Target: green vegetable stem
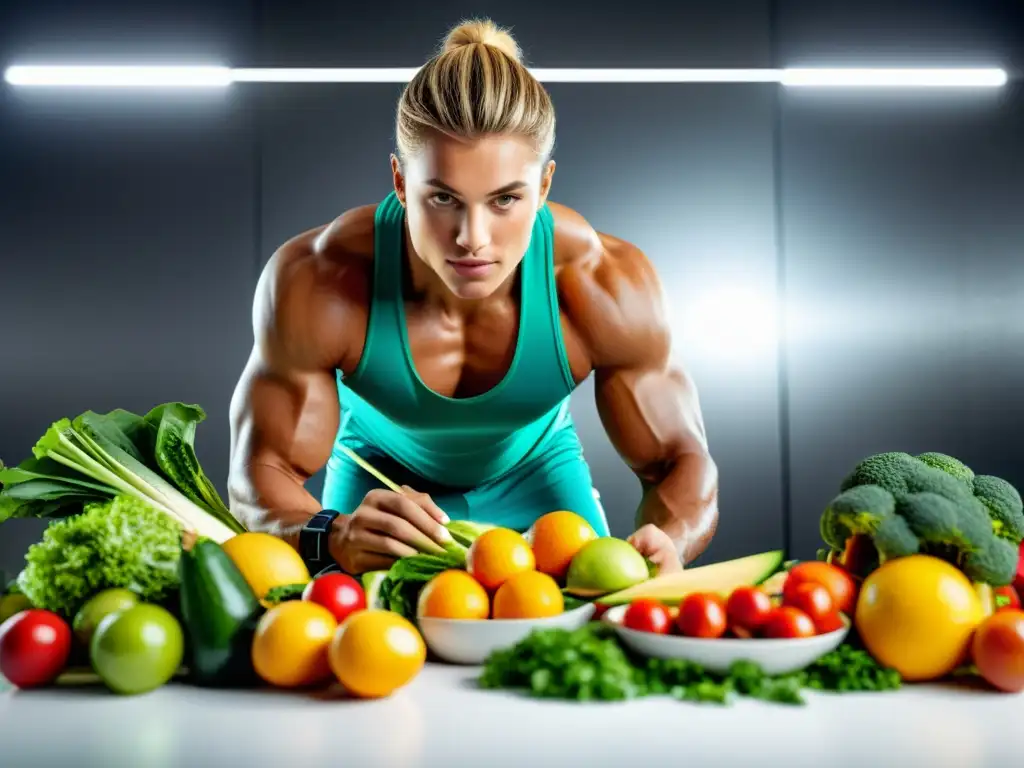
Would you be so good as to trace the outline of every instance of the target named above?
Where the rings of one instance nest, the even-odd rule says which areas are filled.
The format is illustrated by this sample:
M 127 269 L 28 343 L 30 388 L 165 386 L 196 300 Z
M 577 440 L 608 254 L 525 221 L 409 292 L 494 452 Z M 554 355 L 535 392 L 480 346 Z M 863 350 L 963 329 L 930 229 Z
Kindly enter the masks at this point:
M 72 420 L 65 418 L 55 421 L 33 448 L 33 455 L 15 467 L 0 469 L 0 522 L 10 517 L 36 517 L 61 518 L 79 514 L 92 503 L 107 501 L 118 495 L 132 496 L 165 514 L 183 528 L 221 543 L 245 528 L 231 515 L 200 467 L 194 451 L 195 426 L 206 417 L 201 408 L 178 403 L 166 403 L 141 416 L 119 408 L 103 415 L 88 410 Z

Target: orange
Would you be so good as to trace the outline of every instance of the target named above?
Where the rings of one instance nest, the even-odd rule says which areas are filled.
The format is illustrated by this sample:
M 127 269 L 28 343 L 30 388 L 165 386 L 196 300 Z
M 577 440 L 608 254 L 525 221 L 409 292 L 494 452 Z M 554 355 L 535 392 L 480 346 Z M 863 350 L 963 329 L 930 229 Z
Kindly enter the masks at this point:
M 597 538 L 596 532 L 584 518 L 570 511 L 554 511 L 541 516 L 531 528 L 527 535 L 535 556 L 537 570 L 552 576 L 558 580 L 564 580 L 572 559 L 586 543 Z
M 946 561 L 928 555 L 913 555 L 888 561 L 866 577 L 861 588 L 855 612 L 855 626 L 868 651 L 883 665 L 893 668 L 908 682 L 932 680 L 944 677 L 962 662 L 968 653 L 973 634 L 984 618 L 983 606 L 973 585 L 961 571 Z
M 562 593 L 556 581 L 550 576 L 538 571 L 525 571 L 514 575 L 507 579 L 497 591 L 494 598 L 493 619 L 527 619 L 548 617 L 560 614 L 564 609 L 564 601 Z
M 328 648 L 338 625 L 332 613 L 321 605 L 306 601 L 294 600 L 280 603 L 266 612 L 258 622 L 252 645 L 252 660 L 255 671 L 265 682 L 278 687 L 293 688 L 317 685 L 330 679 L 331 671 L 328 656 Z
M 239 570 L 258 598 L 262 599 L 270 589 L 279 586 L 308 583 L 311 579 L 308 569 L 298 552 L 291 546 L 276 536 L 261 532 L 245 532 L 234 536 L 223 543 L 222 548 Z
M 490 611 L 489 597 L 484 587 L 465 571 L 459 570 L 447 570 L 431 578 L 421 592 L 418 600 L 417 611 L 418 616 L 455 619 L 487 619 Z
M 421 671 L 426 659 L 426 646 L 421 636 L 413 624 L 398 614 L 390 611 L 371 609 L 352 613 L 338 628 L 330 644 L 329 653 L 330 666 L 340 683 L 353 695 L 365 698 L 378 698 L 387 696 L 408 683 Z
M 506 528 L 494 528 L 483 533 L 475 540 L 468 550 L 466 567 L 469 574 L 488 590 L 494 590 L 501 586 L 510 576 L 525 571 L 535 570 L 536 562 L 532 549 L 524 537 L 516 531 Z

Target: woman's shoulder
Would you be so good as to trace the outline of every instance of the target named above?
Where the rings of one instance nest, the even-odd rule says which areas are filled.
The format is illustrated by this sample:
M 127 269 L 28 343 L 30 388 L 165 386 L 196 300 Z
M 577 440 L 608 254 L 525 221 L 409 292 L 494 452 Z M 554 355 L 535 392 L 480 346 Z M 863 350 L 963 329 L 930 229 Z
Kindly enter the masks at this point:
M 599 231 L 579 212 L 565 205 L 548 202 L 554 221 L 554 262 L 557 270 L 592 272 L 600 268 L 624 269 L 628 272 L 638 268 L 645 270 L 651 268 L 647 258 L 638 246 L 612 234 Z

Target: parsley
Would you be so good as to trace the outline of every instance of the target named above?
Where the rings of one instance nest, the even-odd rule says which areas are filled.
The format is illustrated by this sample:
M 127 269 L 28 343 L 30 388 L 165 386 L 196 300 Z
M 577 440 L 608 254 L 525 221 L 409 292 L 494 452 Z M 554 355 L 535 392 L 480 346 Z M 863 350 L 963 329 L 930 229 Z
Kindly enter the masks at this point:
M 781 704 L 800 705 L 806 703 L 802 693 L 806 689 L 837 692 L 894 690 L 900 687 L 901 679 L 895 671 L 882 668 L 865 650 L 846 644 L 796 674 L 768 676 L 755 663 L 738 661 L 726 675 L 714 674 L 689 660 L 640 658 L 621 646 L 611 628 L 594 622 L 586 627 L 573 631 L 558 629 L 538 630 L 513 647 L 496 651 L 486 661 L 478 681 L 484 689 L 521 689 L 531 696 L 582 701 L 616 701 L 655 695 L 670 696 L 679 700 L 727 705 L 739 695 Z

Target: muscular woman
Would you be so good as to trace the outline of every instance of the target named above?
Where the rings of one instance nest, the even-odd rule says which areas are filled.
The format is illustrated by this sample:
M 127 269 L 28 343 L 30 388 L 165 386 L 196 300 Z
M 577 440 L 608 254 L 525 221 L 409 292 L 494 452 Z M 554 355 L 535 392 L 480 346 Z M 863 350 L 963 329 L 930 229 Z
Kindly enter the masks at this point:
M 660 282 L 647 257 L 635 245 L 596 231 L 577 211 L 548 200 L 554 172 L 555 113 L 549 95 L 522 63 L 515 40 L 487 20 L 460 24 L 403 91 L 397 109 L 397 150 L 390 160 L 394 189 L 383 201 L 346 211 L 333 221 L 286 241 L 271 257 L 258 283 L 253 312 L 255 343 L 232 400 L 231 508 L 249 529 L 273 532 L 307 555 L 307 534 L 316 529 L 314 547 L 349 574 L 388 567 L 395 558 L 414 553 L 417 535 L 444 543 L 447 519 L 468 519 L 525 530 L 543 513 L 569 509 L 586 518 L 601 536 L 609 532 L 568 408 L 571 392 L 593 374 L 597 409 L 611 443 L 640 480 L 643 492 L 630 542 L 664 572 L 680 568 L 706 549 L 717 525 L 717 471 L 707 447 L 696 391 L 690 378 L 673 363 Z M 389 491 L 350 458 L 352 450 L 405 489 Z M 326 483 L 319 501 L 305 489 L 306 480 L 326 466 Z

